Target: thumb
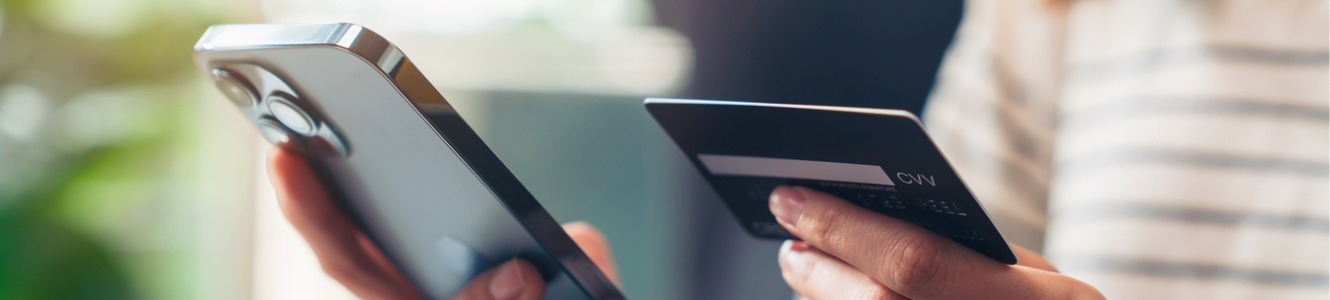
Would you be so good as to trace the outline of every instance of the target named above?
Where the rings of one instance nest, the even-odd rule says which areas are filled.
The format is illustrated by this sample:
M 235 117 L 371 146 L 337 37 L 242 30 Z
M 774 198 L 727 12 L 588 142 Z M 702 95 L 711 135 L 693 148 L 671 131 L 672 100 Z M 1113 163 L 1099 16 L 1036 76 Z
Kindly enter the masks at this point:
M 617 268 L 610 251 L 608 242 L 604 236 L 594 227 L 587 222 L 571 222 L 562 226 L 569 236 L 608 278 L 617 285 L 619 282 Z
M 457 295 L 451 299 L 456 300 L 533 300 L 543 298 L 545 284 L 538 270 L 528 262 L 520 259 L 514 259 L 497 266 L 476 277 Z

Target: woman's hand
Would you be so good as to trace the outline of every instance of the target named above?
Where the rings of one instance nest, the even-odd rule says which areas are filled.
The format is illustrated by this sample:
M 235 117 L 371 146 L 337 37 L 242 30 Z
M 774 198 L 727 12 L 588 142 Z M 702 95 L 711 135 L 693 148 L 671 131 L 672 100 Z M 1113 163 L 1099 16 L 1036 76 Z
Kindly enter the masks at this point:
M 278 149 L 272 151 L 269 161 L 270 172 L 284 214 L 311 246 L 325 272 L 362 299 L 417 299 L 421 297 L 364 234 L 346 218 L 341 213 L 331 201 L 327 192 L 301 158 Z M 544 280 L 531 263 L 515 259 L 502 264 L 476 277 L 455 299 L 541 299 L 545 284 Z M 566 232 L 609 277 L 617 282 L 617 275 L 605 238 L 593 227 L 584 223 L 571 223 L 564 226 Z
M 1060 274 L 1040 256 L 1025 249 L 1013 246 L 1020 265 L 1005 265 L 933 233 L 908 223 L 866 210 L 830 195 L 803 187 L 778 187 L 772 194 L 768 205 L 781 224 L 803 242 L 787 241 L 780 253 L 779 261 L 784 279 L 802 297 L 812 299 L 1104 299 L 1094 287 Z

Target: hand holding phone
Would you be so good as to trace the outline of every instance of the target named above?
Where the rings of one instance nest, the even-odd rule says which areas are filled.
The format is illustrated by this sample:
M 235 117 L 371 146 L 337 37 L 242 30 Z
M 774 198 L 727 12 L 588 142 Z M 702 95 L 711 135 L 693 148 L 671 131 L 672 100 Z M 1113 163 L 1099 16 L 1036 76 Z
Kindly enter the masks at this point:
M 270 172 L 284 215 L 310 245 L 325 272 L 361 299 L 417 299 L 421 297 L 402 276 L 399 272 L 353 223 L 343 216 L 328 196 L 328 191 L 318 180 L 304 160 L 286 151 L 275 149 L 270 153 L 269 164 Z M 469 283 L 455 299 L 540 299 L 544 294 L 544 284 L 538 270 L 526 260 L 513 259 L 484 272 Z M 610 279 L 617 282 L 617 270 L 605 239 L 597 229 L 586 223 L 576 222 L 562 226 L 570 237 Z
M 316 227 L 332 227 L 342 232 L 356 232 L 357 238 L 329 239 L 340 249 L 374 248 L 381 251 L 379 260 L 351 259 L 351 266 L 391 265 L 402 280 L 388 280 L 408 283 L 421 297 L 435 299 L 450 298 L 469 292 L 467 283 L 490 276 L 488 272 L 518 256 L 537 268 L 545 292 L 542 299 L 623 299 L 622 293 L 518 180 L 449 103 L 398 48 L 379 35 L 361 26 L 343 23 L 304 25 L 272 24 L 233 24 L 211 26 L 195 46 L 195 62 L 268 141 L 304 161 L 311 179 L 320 184 L 332 209 L 321 215 L 330 216 L 338 212 L 352 225 L 334 222 L 340 218 L 314 218 Z M 311 245 L 325 240 L 311 238 Z

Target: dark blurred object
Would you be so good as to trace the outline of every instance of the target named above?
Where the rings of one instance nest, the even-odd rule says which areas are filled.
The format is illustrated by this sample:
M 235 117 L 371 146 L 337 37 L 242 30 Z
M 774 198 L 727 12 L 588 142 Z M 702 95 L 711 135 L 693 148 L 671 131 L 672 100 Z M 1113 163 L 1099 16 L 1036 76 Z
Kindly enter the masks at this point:
M 932 86 L 937 68 L 960 20 L 962 2 L 957 0 L 937 1 L 821 1 L 773 0 L 718 1 L 685 0 L 681 1 L 655 1 L 657 16 L 662 24 L 680 31 L 693 43 L 695 62 L 691 81 L 683 97 L 899 108 L 918 112 Z
M 693 44 L 695 60 L 691 81 L 682 96 L 693 98 L 897 108 L 919 112 L 932 86 L 937 69 L 961 17 L 962 1 L 840 1 L 754 0 L 728 1 L 675 0 L 653 2 L 657 18 L 664 25 L 682 32 Z M 691 299 L 778 299 L 790 296 L 790 292 L 781 278 L 776 259 L 778 244 L 758 241 L 745 235 L 706 186 L 694 184 L 689 188 L 690 214 L 688 236 L 693 245 L 685 255 L 694 258 L 691 268 Z

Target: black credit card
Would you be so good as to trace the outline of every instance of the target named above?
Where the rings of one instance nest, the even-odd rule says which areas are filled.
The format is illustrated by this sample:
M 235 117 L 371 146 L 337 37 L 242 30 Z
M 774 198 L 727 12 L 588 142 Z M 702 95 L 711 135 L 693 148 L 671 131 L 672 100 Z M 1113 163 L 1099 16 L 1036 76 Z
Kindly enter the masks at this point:
M 1003 263 L 1015 264 L 1016 258 L 979 203 L 934 144 L 916 117 L 907 111 L 883 109 L 725 101 L 651 98 L 645 102 L 649 112 L 689 158 L 721 197 L 744 229 L 756 237 L 780 239 L 796 238 L 778 224 L 768 208 L 768 198 L 774 188 L 781 185 L 802 186 L 835 195 L 859 206 L 930 230 Z

